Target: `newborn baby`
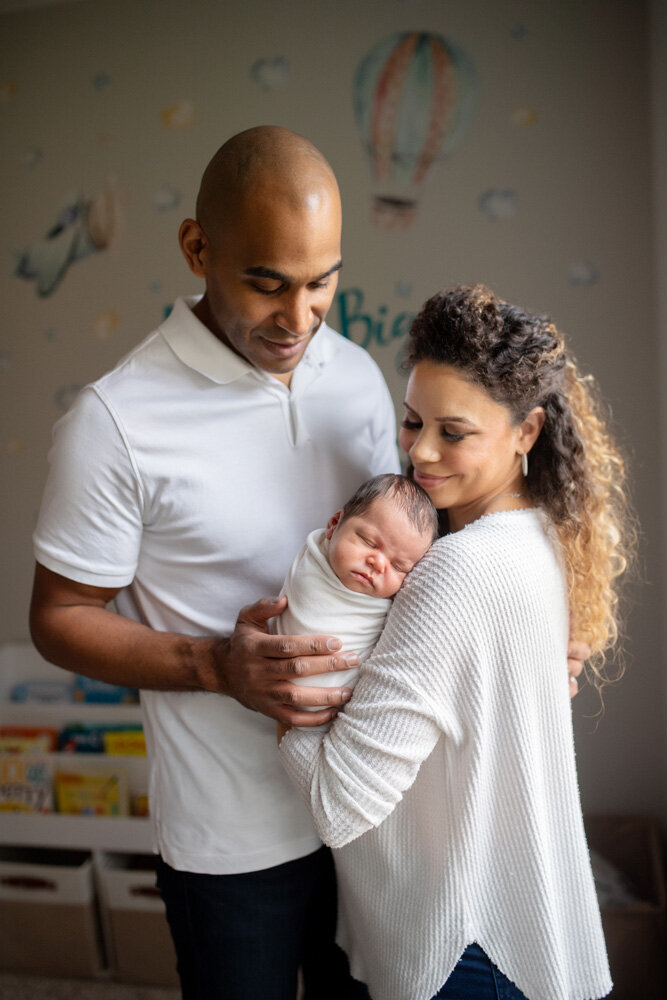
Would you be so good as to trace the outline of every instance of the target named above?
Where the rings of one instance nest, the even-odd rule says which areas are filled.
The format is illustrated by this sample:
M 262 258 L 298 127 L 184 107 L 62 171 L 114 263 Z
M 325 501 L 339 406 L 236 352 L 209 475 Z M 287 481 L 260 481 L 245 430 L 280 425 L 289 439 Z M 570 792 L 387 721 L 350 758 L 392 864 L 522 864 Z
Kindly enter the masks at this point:
M 361 662 L 369 656 L 381 633 L 391 602 L 409 572 L 422 557 L 438 535 L 437 513 L 425 490 L 404 476 L 389 474 L 367 480 L 341 509 L 331 516 L 326 528 L 312 531 L 291 567 L 281 591 L 288 599 L 287 609 L 274 620 L 274 632 L 284 635 L 331 634 L 341 639 L 343 650 L 357 652 Z M 353 688 L 358 677 L 359 667 L 303 677 L 293 683 L 321 687 L 343 686 Z

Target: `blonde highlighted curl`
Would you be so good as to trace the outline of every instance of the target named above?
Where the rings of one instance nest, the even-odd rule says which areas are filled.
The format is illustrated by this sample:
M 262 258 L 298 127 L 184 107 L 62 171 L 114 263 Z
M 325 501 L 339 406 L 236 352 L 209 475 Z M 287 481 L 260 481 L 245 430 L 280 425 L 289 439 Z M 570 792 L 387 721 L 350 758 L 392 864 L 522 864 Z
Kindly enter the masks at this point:
M 425 359 L 452 366 L 473 382 L 483 387 L 495 401 L 509 408 L 515 422 L 519 424 L 536 405 L 545 408 L 546 422 L 529 456 L 528 487 L 533 501 L 548 513 L 561 542 L 566 571 L 574 636 L 589 643 L 593 653 L 587 665 L 588 677 L 598 689 L 622 674 L 622 665 L 612 678 L 605 669 L 605 653 L 617 643 L 621 629 L 619 579 L 634 559 L 636 544 L 636 531 L 626 489 L 626 466 L 607 426 L 600 396 L 592 376 L 582 376 L 550 318 L 531 314 L 497 298 L 482 285 L 471 287 L 462 286 L 430 298 L 412 324 L 407 368 Z

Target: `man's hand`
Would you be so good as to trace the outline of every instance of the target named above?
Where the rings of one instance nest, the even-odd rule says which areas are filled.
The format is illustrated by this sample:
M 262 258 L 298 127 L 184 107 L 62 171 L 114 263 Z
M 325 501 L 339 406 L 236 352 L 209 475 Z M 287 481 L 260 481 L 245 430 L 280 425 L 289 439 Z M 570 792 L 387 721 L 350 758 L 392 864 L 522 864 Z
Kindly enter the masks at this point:
M 574 639 L 570 639 L 567 653 L 570 697 L 574 698 L 578 692 L 578 683 L 577 678 L 582 674 L 585 660 L 589 658 L 591 654 L 591 650 L 589 645 L 582 641 Z
M 340 654 L 341 644 L 339 639 L 329 636 L 275 636 L 268 633 L 268 621 L 282 612 L 287 604 L 287 598 L 264 599 L 241 609 L 233 634 L 229 638 L 220 640 L 214 647 L 212 669 L 215 674 L 205 686 L 211 690 L 217 690 L 236 699 L 243 705 L 288 725 L 311 726 L 319 725 L 334 718 L 338 710 L 350 698 L 351 690 L 346 688 L 304 687 L 291 683 L 291 679 L 309 675 L 347 669 L 359 665 L 358 655 L 351 653 Z M 321 711 L 299 711 L 305 706 L 327 706 Z

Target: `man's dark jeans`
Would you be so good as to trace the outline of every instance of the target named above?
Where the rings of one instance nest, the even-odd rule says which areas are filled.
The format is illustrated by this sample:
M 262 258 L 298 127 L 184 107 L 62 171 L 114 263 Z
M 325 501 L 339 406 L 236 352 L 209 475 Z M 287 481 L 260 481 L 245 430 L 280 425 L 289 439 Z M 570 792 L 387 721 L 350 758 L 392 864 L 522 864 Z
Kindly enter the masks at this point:
M 365 987 L 350 978 L 346 956 L 334 943 L 336 915 L 335 875 L 330 850 L 322 848 L 309 856 L 268 869 L 236 875 L 213 875 L 179 872 L 158 859 L 157 881 L 167 908 L 167 915 L 176 948 L 183 1000 L 296 1000 L 297 968 L 302 967 L 306 1000 L 370 1000 Z

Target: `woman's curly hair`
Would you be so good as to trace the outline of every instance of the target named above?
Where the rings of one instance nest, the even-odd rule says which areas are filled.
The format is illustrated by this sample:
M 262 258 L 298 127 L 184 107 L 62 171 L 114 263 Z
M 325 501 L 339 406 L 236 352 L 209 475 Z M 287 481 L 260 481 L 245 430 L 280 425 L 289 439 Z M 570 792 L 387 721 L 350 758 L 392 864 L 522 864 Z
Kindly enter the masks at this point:
M 604 653 L 617 642 L 619 634 L 619 599 L 618 580 L 635 553 L 636 533 L 625 486 L 625 464 L 607 428 L 599 393 L 591 376 L 582 376 L 552 321 L 501 301 L 481 284 L 441 293 L 428 300 L 412 324 L 406 367 L 411 368 L 420 361 L 427 360 L 452 366 L 466 378 L 484 388 L 495 401 L 507 407 L 516 423 L 520 423 L 535 406 L 543 407 L 547 419 L 530 453 L 527 482 L 532 500 L 549 514 L 558 534 L 564 555 L 574 633 L 589 643 L 593 654 L 588 667 L 592 682 L 599 688 L 610 679 L 604 671 Z

